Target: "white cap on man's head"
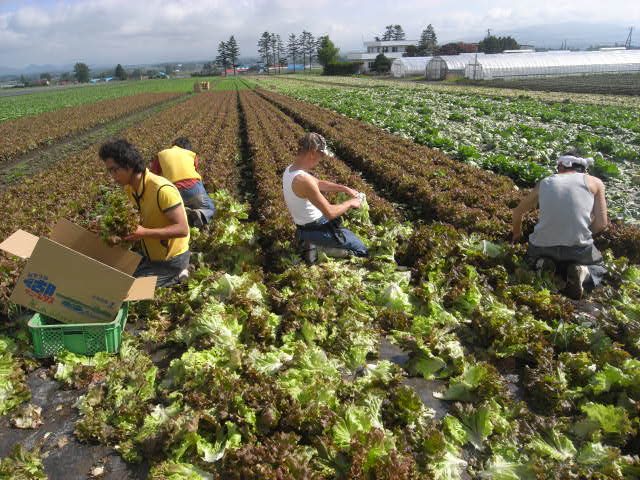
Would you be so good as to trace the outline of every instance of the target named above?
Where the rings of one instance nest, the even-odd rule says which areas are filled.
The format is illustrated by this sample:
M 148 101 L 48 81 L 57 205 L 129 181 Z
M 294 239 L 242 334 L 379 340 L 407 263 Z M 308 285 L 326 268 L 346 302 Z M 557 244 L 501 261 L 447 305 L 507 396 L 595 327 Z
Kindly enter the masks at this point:
M 570 168 L 573 166 L 581 166 L 587 168 L 593 164 L 594 162 L 593 158 L 589 157 L 590 158 L 586 158 L 570 155 L 563 155 L 558 158 L 557 163 L 560 167 L 560 165 L 566 168 Z

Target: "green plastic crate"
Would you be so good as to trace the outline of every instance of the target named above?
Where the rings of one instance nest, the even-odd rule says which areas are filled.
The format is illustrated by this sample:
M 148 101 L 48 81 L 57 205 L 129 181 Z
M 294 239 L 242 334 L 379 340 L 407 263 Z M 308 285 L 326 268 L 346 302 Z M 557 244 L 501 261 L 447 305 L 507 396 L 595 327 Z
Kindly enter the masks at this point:
M 115 354 L 119 351 L 123 332 L 126 324 L 128 312 L 128 305 L 125 301 L 113 322 L 105 323 L 79 324 L 64 324 L 41 314 L 37 313 L 29 320 L 28 325 L 33 340 L 35 356 L 39 358 L 52 356 L 65 349 L 77 354 L 88 355 L 90 356 L 103 351 Z

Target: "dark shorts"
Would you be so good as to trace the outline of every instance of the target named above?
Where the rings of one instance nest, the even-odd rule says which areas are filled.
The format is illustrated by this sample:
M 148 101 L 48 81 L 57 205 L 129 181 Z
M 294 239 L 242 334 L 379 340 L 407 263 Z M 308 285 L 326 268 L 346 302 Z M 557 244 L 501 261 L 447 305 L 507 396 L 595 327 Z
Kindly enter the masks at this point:
M 132 276 L 137 277 L 157 276 L 157 287 L 168 287 L 178 282 L 178 274 L 183 270 L 187 268 L 190 260 L 191 252 L 187 251 L 168 260 L 162 261 L 154 261 L 150 260 L 145 256 Z
M 606 270 L 601 252 L 594 245 L 571 247 L 565 246 L 543 247 L 538 247 L 529 243 L 527 254 L 527 261 L 532 267 L 539 258 L 547 258 L 553 260 L 556 264 L 562 268 L 572 264 L 577 264 L 587 266 L 594 286 L 598 286 L 601 282 Z
M 182 198 L 186 209 L 190 226 L 200 228 L 209 223 L 215 213 L 215 207 L 213 202 L 207 193 L 202 182 L 198 181 L 192 188 L 186 189 L 179 189 Z

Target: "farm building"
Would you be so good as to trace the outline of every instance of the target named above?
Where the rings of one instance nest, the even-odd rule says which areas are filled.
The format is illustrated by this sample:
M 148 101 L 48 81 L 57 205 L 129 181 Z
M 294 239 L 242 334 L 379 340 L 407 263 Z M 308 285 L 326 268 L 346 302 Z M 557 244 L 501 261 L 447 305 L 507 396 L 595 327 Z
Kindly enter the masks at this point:
M 458 55 L 452 55 L 434 56 L 428 63 L 426 67 L 426 80 L 444 80 L 450 77 L 455 76 L 463 77 L 465 73 L 465 68 L 468 63 L 473 62 L 476 56 L 484 56 L 484 53 L 462 53 Z
M 465 68 L 465 77 L 474 80 L 513 79 L 533 77 L 545 77 L 575 75 L 623 73 L 640 72 L 640 50 L 602 50 L 604 51 L 548 53 L 550 52 L 513 54 L 497 54 L 485 55 L 469 62 Z
M 424 75 L 425 70 L 428 63 L 434 57 L 402 57 L 394 60 L 391 66 L 391 73 L 393 77 L 400 78 L 408 76 Z
M 376 57 L 380 54 L 384 54 L 387 58 L 394 59 L 401 58 L 408 47 L 417 45 L 418 40 L 401 40 L 379 41 L 377 40 L 364 42 L 364 49 L 360 51 L 349 52 L 347 56 L 349 61 L 361 63 L 361 73 L 366 73 L 371 71 Z

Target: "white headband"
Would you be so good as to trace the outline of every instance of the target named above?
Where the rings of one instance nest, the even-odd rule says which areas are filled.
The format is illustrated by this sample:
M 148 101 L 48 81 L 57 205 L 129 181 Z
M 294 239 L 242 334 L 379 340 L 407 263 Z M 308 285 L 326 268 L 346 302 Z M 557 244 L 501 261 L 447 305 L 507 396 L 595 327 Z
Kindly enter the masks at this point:
M 593 158 L 589 157 L 590 158 L 585 158 L 568 155 L 563 155 L 558 158 L 557 164 L 566 167 L 564 168 L 569 168 L 573 165 L 580 165 L 586 168 L 593 164 L 594 162 Z

